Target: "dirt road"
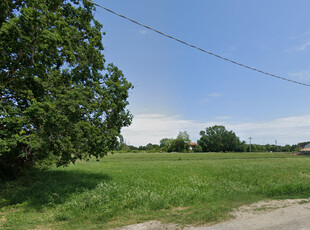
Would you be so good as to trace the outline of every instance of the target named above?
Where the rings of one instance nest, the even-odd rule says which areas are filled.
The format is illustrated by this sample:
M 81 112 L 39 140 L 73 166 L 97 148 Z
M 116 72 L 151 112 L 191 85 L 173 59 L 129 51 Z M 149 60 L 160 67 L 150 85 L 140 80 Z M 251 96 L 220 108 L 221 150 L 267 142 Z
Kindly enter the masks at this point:
M 235 218 L 231 220 L 211 226 L 202 226 L 198 227 L 188 226 L 183 229 L 186 230 L 238 230 L 242 229 L 261 230 L 310 230 L 310 199 L 299 199 L 296 200 L 266 201 L 253 204 L 249 206 L 244 206 L 232 213 Z M 157 221 L 151 221 L 149 222 L 127 226 L 118 229 L 121 230 L 176 230 L 181 228 L 175 224 L 163 224 Z

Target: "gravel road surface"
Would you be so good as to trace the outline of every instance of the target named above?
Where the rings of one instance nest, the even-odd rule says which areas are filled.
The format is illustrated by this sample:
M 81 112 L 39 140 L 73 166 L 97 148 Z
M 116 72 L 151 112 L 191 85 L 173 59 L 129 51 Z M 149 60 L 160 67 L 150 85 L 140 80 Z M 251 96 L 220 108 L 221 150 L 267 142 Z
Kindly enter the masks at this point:
M 233 212 L 232 214 L 234 218 L 230 220 L 210 226 L 201 226 L 197 227 L 191 226 L 187 226 L 183 228 L 175 224 L 164 224 L 158 221 L 152 221 L 123 227 L 115 230 L 182 230 L 180 229 L 189 230 L 238 230 L 242 229 L 257 230 L 310 230 L 310 199 L 298 199 L 294 200 L 286 200 L 266 201 L 253 204 L 249 206 L 243 206 Z

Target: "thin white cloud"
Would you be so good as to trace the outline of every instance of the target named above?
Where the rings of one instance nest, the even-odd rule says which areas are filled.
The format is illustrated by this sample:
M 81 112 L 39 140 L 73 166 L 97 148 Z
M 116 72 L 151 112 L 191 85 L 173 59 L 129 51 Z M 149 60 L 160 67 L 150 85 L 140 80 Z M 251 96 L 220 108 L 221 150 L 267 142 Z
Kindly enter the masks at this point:
M 202 104 L 210 102 L 210 98 L 207 97 L 202 99 L 197 103 Z
M 211 93 L 209 94 L 204 98 L 202 99 L 198 102 L 200 104 L 207 103 L 211 101 L 211 98 L 216 98 L 224 96 L 220 93 Z
M 167 138 L 176 137 L 179 131 L 184 130 L 190 134 L 192 141 L 195 141 L 200 138 L 199 132 L 207 127 L 215 125 L 224 125 L 227 130 L 233 130 L 241 140 L 248 140 L 249 137 L 253 137 L 253 143 L 264 144 L 270 143 L 271 144 L 277 140 L 277 143 L 281 145 L 290 144 L 295 144 L 299 142 L 310 140 L 310 115 L 296 116 L 274 119 L 274 120 L 255 122 L 250 122 L 244 123 L 240 122 L 234 123 L 227 120 L 223 121 L 200 122 L 198 121 L 181 119 L 180 116 L 167 116 L 160 114 L 143 114 L 135 116 L 133 123 L 130 127 L 123 128 L 122 133 L 127 143 L 135 146 L 144 145 L 151 143 L 158 144 L 162 138 Z
M 223 95 L 220 93 L 212 93 L 207 96 L 211 97 L 220 97 Z
M 246 139 L 250 136 L 254 137 L 255 142 L 260 144 L 273 143 L 274 140 L 277 140 L 279 144 L 295 144 L 302 141 L 306 141 L 310 139 L 310 115 L 304 115 L 300 116 L 295 116 L 275 119 L 273 120 L 261 122 L 244 123 L 234 124 L 227 125 L 244 139 Z
M 139 30 L 139 33 L 143 35 L 147 34 L 147 31 L 145 30 Z
M 227 120 L 231 118 L 230 116 L 219 116 L 214 119 L 218 120 Z
M 310 45 L 310 39 L 304 42 L 304 43 L 297 47 L 297 50 L 301 51 L 305 51 Z
M 178 116 L 167 116 L 160 114 L 141 114 L 143 115 L 138 115 L 134 117 L 132 125 L 130 127 L 124 128 L 122 132 L 125 138 L 129 143 L 137 146 L 141 145 L 145 145 L 149 143 L 158 143 L 163 138 L 167 138 L 176 137 L 178 131 L 191 129 L 193 122 L 188 120 L 183 120 Z
M 291 77 L 301 80 L 306 80 L 310 79 L 310 70 L 303 70 L 296 72 L 292 72 L 288 74 Z
M 308 38 L 306 39 L 298 45 L 293 48 L 288 49 L 285 51 L 289 53 L 294 52 L 302 52 L 307 50 L 310 46 L 310 39 Z
M 230 46 L 229 49 L 231 51 L 235 51 L 239 49 L 235 46 Z
M 269 49 L 267 45 L 260 41 L 255 41 L 252 43 L 256 48 L 257 46 L 260 50 L 264 50 L 265 51 Z

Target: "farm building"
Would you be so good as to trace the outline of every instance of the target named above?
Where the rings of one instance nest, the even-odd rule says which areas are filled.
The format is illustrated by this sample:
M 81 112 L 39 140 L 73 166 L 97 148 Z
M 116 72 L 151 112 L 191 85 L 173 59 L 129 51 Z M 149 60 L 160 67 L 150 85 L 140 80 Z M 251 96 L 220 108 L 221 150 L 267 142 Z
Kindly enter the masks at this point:
M 190 143 L 189 144 L 188 143 L 190 150 L 194 150 L 192 149 L 199 144 L 196 143 Z
M 310 142 L 303 142 L 298 144 L 299 150 L 299 154 L 304 155 L 310 155 Z

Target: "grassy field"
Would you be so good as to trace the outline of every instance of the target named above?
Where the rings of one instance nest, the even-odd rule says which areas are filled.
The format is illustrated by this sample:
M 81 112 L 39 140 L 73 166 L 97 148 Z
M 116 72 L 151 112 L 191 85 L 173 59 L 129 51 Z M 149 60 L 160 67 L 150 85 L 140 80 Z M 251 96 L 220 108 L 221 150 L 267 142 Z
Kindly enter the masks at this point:
M 234 208 L 265 199 L 302 198 L 310 197 L 310 157 L 279 154 L 261 153 L 251 154 L 245 153 L 133 153 L 131 154 L 115 154 L 104 158 L 100 161 L 81 162 L 66 168 L 55 168 L 41 172 L 33 171 L 18 180 L 0 185 L 0 229 L 104 229 L 156 219 L 165 222 L 173 222 L 181 225 L 188 224 L 200 224 L 219 221 L 229 218 L 228 213 Z

